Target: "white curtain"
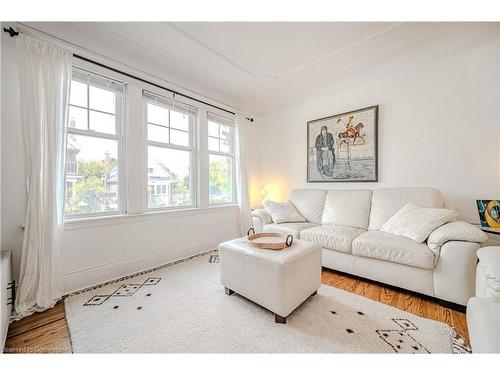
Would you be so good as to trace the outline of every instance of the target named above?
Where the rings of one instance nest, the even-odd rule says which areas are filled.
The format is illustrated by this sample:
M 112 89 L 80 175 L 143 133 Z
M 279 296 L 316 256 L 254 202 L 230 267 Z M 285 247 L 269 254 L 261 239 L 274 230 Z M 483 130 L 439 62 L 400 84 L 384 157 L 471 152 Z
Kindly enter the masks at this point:
M 247 157 L 248 122 L 244 116 L 237 114 L 235 119 L 236 137 L 236 172 L 237 194 L 240 211 L 240 229 L 242 235 L 246 235 L 249 228 L 253 225 L 252 223 L 250 211 L 250 204 L 248 184 Z
M 17 41 L 19 65 L 21 120 L 26 168 L 27 206 L 19 283 L 16 301 L 16 310 L 15 319 L 19 319 L 36 311 L 42 311 L 53 306 L 62 295 L 62 284 L 60 254 L 61 239 L 63 227 L 64 201 L 64 178 L 66 139 L 67 109 L 72 66 L 72 54 L 57 47 L 24 34 L 19 34 Z

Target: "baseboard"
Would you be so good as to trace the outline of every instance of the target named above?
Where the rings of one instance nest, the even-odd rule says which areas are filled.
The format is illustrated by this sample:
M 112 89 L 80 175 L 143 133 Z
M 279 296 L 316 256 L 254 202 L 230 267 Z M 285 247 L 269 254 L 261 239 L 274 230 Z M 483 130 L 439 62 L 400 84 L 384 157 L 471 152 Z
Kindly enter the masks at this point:
M 227 240 L 240 237 L 240 233 L 234 233 L 194 243 L 173 249 L 169 249 L 156 253 L 129 259 L 73 272 L 63 274 L 63 278 L 64 294 L 69 294 L 79 290 L 91 287 L 132 274 L 153 268 L 168 263 L 186 258 L 195 255 L 203 253 L 215 247 L 220 243 Z

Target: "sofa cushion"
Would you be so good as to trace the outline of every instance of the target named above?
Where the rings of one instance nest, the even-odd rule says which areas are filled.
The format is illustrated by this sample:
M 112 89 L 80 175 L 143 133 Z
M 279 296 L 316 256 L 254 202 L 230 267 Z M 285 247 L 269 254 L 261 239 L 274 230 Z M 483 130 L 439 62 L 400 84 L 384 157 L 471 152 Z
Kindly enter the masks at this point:
M 368 231 L 355 238 L 352 244 L 352 254 L 358 256 L 378 259 L 425 269 L 433 269 L 435 266 L 435 256 L 425 244 L 417 242 L 408 238 L 395 235 L 379 231 Z
M 297 209 L 300 214 L 309 222 L 317 224 L 320 224 L 323 212 L 326 194 L 328 192 L 325 190 L 311 189 L 293 189 L 290 194 L 289 199 L 294 205 Z
M 372 198 L 369 225 L 369 230 L 379 230 L 385 222 L 386 222 L 400 209 L 407 203 L 413 203 L 424 207 L 435 208 L 439 208 L 443 207 L 443 199 L 439 190 L 433 188 L 419 187 L 409 187 L 405 188 L 389 188 L 373 189 Z
M 266 225 L 262 228 L 264 232 L 274 232 L 281 233 L 287 235 L 291 234 L 295 239 L 300 239 L 300 233 L 302 230 L 317 226 L 317 224 L 306 222 L 300 222 L 298 223 L 290 223 L 274 224 L 274 223 Z
M 330 249 L 346 253 L 351 253 L 352 247 L 352 241 L 358 236 L 364 232 L 364 230 L 357 228 L 347 226 L 335 225 L 323 225 L 303 230 L 300 235 L 302 240 L 310 241 L 320 245 L 324 248 Z
M 454 220 L 458 217 L 458 213 L 454 210 L 439 208 L 426 208 L 412 203 L 408 203 L 399 210 L 381 227 L 381 231 L 409 238 L 421 243 L 425 241 L 434 230 L 447 223 Z
M 271 216 L 274 223 L 285 223 L 304 222 L 306 221 L 303 216 L 299 214 L 299 213 L 295 207 L 290 201 L 280 202 L 276 202 L 269 200 L 263 200 L 262 204 Z
M 349 226 L 364 229 L 368 229 L 368 224 L 370 212 L 371 198 L 372 193 L 371 190 L 329 190 L 326 196 L 324 209 L 321 224 L 331 224 Z

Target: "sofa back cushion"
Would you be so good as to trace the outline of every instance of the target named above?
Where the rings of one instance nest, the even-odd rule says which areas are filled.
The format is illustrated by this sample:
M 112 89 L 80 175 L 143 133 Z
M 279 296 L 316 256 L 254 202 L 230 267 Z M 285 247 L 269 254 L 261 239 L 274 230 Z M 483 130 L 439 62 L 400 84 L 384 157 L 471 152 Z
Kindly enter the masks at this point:
M 373 189 L 369 225 L 369 230 L 378 230 L 399 210 L 408 203 L 413 203 L 423 207 L 434 208 L 443 208 L 443 199 L 440 191 L 434 188 L 422 187 L 405 187 L 403 188 L 383 188 Z
M 326 194 L 328 192 L 325 190 L 313 189 L 295 189 L 290 192 L 289 199 L 293 204 L 301 215 L 308 221 L 316 224 L 320 224 L 323 212 Z
M 324 209 L 321 224 L 334 224 L 354 227 L 367 230 L 369 221 L 372 192 L 371 190 L 329 190 L 326 196 Z

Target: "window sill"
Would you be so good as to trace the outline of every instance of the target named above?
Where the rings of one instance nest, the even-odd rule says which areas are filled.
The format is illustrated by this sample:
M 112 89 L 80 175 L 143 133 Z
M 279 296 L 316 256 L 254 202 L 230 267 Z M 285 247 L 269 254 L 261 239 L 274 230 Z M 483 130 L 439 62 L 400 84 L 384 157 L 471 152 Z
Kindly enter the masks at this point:
M 85 228 L 100 227 L 110 225 L 118 225 L 133 222 L 139 222 L 155 220 L 160 220 L 168 218 L 199 215 L 208 214 L 220 211 L 233 211 L 238 209 L 238 204 L 229 204 L 227 205 L 212 206 L 199 208 L 188 208 L 175 210 L 153 211 L 147 211 L 135 214 L 119 214 L 81 218 L 65 220 L 64 229 L 66 231 L 76 230 Z

